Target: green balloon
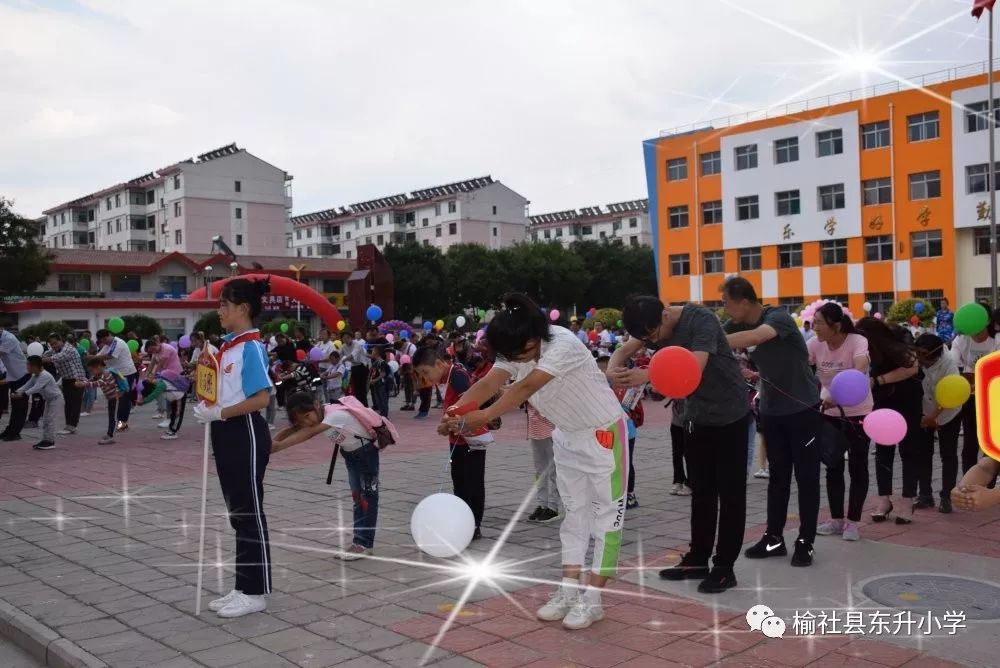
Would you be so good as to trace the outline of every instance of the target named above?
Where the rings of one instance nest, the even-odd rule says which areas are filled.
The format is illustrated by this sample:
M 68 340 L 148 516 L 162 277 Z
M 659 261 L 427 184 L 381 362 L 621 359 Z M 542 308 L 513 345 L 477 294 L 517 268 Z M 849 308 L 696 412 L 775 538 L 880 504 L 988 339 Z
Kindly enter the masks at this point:
M 118 317 L 112 317 L 108 322 L 108 328 L 112 333 L 117 334 L 121 333 L 125 329 L 125 324 L 122 318 Z
M 134 353 L 138 351 L 140 343 L 133 339 L 127 342 L 127 346 L 130 351 Z
M 91 346 L 91 341 L 88 339 L 83 339 L 78 344 L 79 348 L 85 352 L 89 350 Z
M 986 308 L 977 303 L 970 303 L 962 306 L 954 315 L 954 325 L 956 330 L 961 334 L 972 336 L 982 331 L 988 324 L 990 315 Z
M 289 325 L 286 323 L 281 323 L 280 327 L 280 331 L 283 333 L 287 333 L 289 329 Z
M 623 327 L 623 322 L 620 318 L 616 323 L 619 328 Z

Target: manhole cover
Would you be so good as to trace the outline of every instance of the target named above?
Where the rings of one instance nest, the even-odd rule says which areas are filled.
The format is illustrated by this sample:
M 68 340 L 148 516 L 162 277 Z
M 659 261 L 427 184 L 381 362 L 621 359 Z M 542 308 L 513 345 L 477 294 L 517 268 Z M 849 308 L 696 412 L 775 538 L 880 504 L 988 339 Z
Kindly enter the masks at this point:
M 864 595 L 879 604 L 892 608 L 941 614 L 954 611 L 964 612 L 968 620 L 983 620 L 1000 619 L 1000 586 L 990 582 L 944 575 L 926 574 L 897 574 L 871 579 L 861 587 Z

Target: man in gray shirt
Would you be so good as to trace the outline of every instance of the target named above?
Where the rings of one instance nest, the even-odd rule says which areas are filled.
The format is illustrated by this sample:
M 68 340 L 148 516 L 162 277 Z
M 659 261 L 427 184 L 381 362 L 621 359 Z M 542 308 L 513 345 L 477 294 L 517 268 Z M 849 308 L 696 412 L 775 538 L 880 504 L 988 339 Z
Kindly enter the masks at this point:
M 643 347 L 658 349 L 670 346 L 680 346 L 692 352 L 702 368 L 702 379 L 695 391 L 684 400 L 681 418 L 684 431 L 684 453 L 691 492 L 691 548 L 678 565 L 659 572 L 662 578 L 672 580 L 703 578 L 698 588 L 702 593 L 719 593 L 737 585 L 733 568 L 743 543 L 746 518 L 746 448 L 748 425 L 749 401 L 739 366 L 716 316 L 704 306 L 692 304 L 666 307 L 654 296 L 630 298 L 623 310 L 622 321 L 631 338 L 615 352 L 609 365 L 608 376 L 616 385 L 626 387 L 641 385 L 649 380 L 645 369 L 626 369 L 626 362 Z M 708 567 L 718 527 L 718 538 L 712 570 Z
M 783 535 L 789 502 L 791 478 L 794 471 L 798 487 L 800 526 L 791 565 L 803 567 L 812 564 L 820 497 L 820 447 L 818 439 L 821 422 L 819 388 L 811 367 L 805 341 L 791 317 L 785 310 L 760 305 L 754 286 L 743 277 L 730 277 L 722 287 L 724 307 L 731 318 L 724 326 L 733 349 L 745 348 L 762 377 L 760 410 L 761 426 L 766 443 L 770 474 L 768 489 L 768 520 L 766 532 L 759 542 L 744 552 L 748 558 L 787 556 Z
M 29 397 L 22 395 L 18 396 L 14 394 L 30 380 L 31 376 L 27 370 L 25 354 L 17 337 L 6 329 L 0 328 L 0 359 L 7 370 L 7 382 L 11 397 L 10 401 L 11 409 L 10 421 L 0 436 L 0 440 L 7 441 L 13 441 L 20 440 L 22 430 L 26 422 L 30 401 Z

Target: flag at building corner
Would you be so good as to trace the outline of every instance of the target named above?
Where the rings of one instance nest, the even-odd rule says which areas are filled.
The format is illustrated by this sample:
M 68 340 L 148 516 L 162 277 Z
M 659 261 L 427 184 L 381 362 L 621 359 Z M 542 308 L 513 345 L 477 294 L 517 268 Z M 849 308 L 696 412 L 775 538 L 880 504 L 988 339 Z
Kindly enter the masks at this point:
M 993 7 L 996 1 L 997 0 L 974 0 L 972 11 L 972 16 L 979 19 L 985 10 L 993 11 Z

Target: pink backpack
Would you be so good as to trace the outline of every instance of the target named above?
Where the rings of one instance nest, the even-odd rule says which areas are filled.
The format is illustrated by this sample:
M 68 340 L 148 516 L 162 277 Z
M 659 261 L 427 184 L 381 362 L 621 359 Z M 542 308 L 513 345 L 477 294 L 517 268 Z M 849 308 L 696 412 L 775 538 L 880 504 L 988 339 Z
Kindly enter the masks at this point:
M 328 405 L 328 410 L 347 410 L 368 432 L 371 439 L 379 450 L 400 441 L 398 431 L 392 423 L 375 411 L 365 406 L 353 396 L 345 395 L 332 404 Z

